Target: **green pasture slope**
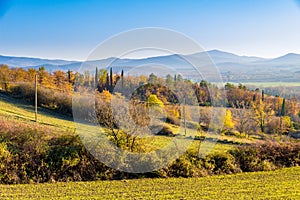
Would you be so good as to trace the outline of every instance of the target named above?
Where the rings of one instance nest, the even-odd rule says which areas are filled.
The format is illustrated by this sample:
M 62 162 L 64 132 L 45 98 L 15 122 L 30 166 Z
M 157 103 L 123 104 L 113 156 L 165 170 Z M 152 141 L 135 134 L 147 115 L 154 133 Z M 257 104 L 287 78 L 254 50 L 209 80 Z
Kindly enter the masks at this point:
M 0 117 L 12 120 L 16 120 L 26 124 L 30 123 L 35 124 L 34 105 L 29 105 L 25 102 L 0 93 Z M 42 108 L 38 108 L 38 123 L 43 126 L 52 130 L 57 133 L 59 133 L 67 131 L 71 133 L 75 131 L 75 125 L 73 119 L 60 114 L 58 114 L 50 110 Z M 247 143 L 251 143 L 255 141 L 254 139 L 242 139 L 234 137 L 226 136 L 216 136 L 210 135 L 211 139 L 219 140 L 214 144 L 213 152 L 229 150 L 237 144 Z M 158 136 L 153 144 L 154 145 L 148 144 L 150 149 L 154 149 L 158 148 L 163 145 L 171 139 L 163 136 Z M 192 143 L 190 148 L 196 151 L 198 148 L 198 140 Z
M 30 105 L 29 105 L 21 100 L 15 99 L 9 96 L 0 93 L 0 117 L 16 120 L 19 120 L 20 122 L 29 123 L 35 123 L 34 121 L 35 117 L 34 110 L 34 106 Z M 45 126 L 49 127 L 59 132 L 60 131 L 74 131 L 74 122 L 73 122 L 71 117 L 67 117 L 43 108 L 39 108 L 38 111 L 38 123 Z
M 18 185 L 0 185 L 0 199 L 300 199 L 300 166 L 293 168 L 288 168 L 270 172 L 243 173 L 234 175 L 216 176 L 200 178 L 179 178 L 157 179 L 140 179 L 134 180 L 112 181 L 80 182 L 36 184 Z

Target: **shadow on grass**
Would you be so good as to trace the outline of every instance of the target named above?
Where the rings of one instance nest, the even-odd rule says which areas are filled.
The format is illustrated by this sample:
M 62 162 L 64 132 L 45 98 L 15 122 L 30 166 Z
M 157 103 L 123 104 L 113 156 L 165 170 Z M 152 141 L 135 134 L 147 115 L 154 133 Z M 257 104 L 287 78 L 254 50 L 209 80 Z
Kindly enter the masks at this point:
M 215 142 L 220 144 L 235 145 L 245 145 L 245 143 L 234 141 L 226 139 L 220 139 L 208 137 L 202 136 L 198 137 L 195 137 L 194 140 L 198 140 L 203 141 L 205 140 L 209 142 Z
M 15 98 L 12 96 L 1 91 L 0 92 L 0 101 L 4 101 L 3 102 L 12 104 L 17 107 L 33 113 L 35 112 L 35 107 L 29 103 L 25 100 L 21 98 Z M 72 122 L 73 122 L 73 118 L 69 116 L 61 114 L 46 108 L 40 107 L 38 107 L 38 114 L 40 114 L 48 117 L 52 117 L 57 119 L 66 120 Z M 29 120 L 34 122 L 36 120 L 32 120 L 24 117 L 18 116 L 16 116 L 17 118 Z M 52 124 L 44 123 L 42 124 L 48 125 L 55 126 Z

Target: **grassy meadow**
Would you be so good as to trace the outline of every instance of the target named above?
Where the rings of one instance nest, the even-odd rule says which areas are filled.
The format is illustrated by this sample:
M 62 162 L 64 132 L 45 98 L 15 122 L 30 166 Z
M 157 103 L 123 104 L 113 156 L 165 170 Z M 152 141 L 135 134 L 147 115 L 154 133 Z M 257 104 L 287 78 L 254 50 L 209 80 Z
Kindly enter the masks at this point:
M 15 185 L 0 185 L 0 198 L 3 199 L 300 199 L 300 167 L 294 167 L 268 172 L 263 172 L 243 173 L 232 175 L 222 175 L 210 177 L 196 178 L 179 178 L 157 179 L 142 179 L 132 180 L 110 181 L 80 182 L 35 184 Z
M 34 106 L 27 103 L 22 100 L 15 99 L 7 95 L 4 95 L 0 93 L 0 115 L 2 118 L 6 118 L 14 120 L 18 120 L 19 122 L 23 122 L 27 124 L 34 124 L 35 122 Z M 38 124 L 52 129 L 56 129 L 59 133 L 59 130 L 72 131 L 74 131 L 74 123 L 71 117 L 68 117 L 46 109 L 44 108 L 38 108 Z
M 241 82 L 241 84 L 248 86 L 255 86 L 259 88 L 262 87 L 282 87 L 280 86 L 287 87 L 291 87 L 300 86 L 300 82 Z M 237 85 L 240 83 L 234 82 L 229 82 L 236 85 Z

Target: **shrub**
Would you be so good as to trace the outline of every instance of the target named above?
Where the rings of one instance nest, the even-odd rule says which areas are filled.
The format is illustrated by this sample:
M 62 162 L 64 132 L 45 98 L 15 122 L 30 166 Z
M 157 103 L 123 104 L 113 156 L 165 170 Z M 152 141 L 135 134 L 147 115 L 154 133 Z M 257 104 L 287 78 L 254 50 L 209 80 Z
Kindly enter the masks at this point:
M 208 155 L 206 159 L 206 167 L 210 169 L 214 174 L 230 174 L 234 173 L 241 172 L 241 170 L 237 164 L 236 165 L 235 159 L 231 154 L 225 153 L 214 153 L 209 155 Z
M 60 92 L 45 88 L 39 88 L 38 91 L 38 105 L 55 111 L 64 114 L 71 116 L 72 116 L 72 99 L 70 95 L 68 93 L 64 92 Z M 22 98 L 29 102 L 33 105 L 35 98 L 35 92 L 33 84 L 25 83 L 14 87 L 12 90 L 12 94 L 18 98 Z
M 180 126 L 181 121 L 180 120 L 179 118 L 169 115 L 166 117 L 166 122 L 174 125 Z
M 84 181 L 131 178 L 150 177 L 194 177 L 205 176 L 215 174 L 228 174 L 240 172 L 259 171 L 273 170 L 282 167 L 300 166 L 300 144 L 292 143 L 270 143 L 245 146 L 242 146 L 224 153 L 212 153 L 203 158 L 198 157 L 197 152 L 189 150 L 167 167 L 154 172 L 142 174 L 132 174 L 118 171 L 110 168 L 101 163 L 88 152 L 83 145 L 79 137 L 70 132 L 65 132 L 58 134 L 52 133 L 56 130 L 47 127 L 35 124 L 25 124 L 15 120 L 6 119 L 0 118 L 0 183 L 22 183 L 39 182 L 62 181 Z M 169 131 L 170 127 L 164 126 Z
M 195 154 L 189 151 L 188 152 L 184 154 L 169 166 L 164 169 L 164 171 L 166 171 L 168 177 L 201 177 L 206 176 L 209 174 L 209 170 L 205 169 L 205 165 L 204 164 L 205 160 L 201 158 L 200 158 Z
M 300 144 L 294 143 L 266 143 L 266 144 L 246 146 L 240 147 L 235 149 L 228 152 L 235 157 L 236 161 L 239 165 L 242 170 L 247 172 L 252 171 L 257 171 L 272 170 L 278 168 L 285 167 L 300 166 Z
M 156 134 L 158 135 L 171 136 L 175 136 L 174 135 L 173 131 L 171 127 L 167 125 L 164 125 L 161 130 Z

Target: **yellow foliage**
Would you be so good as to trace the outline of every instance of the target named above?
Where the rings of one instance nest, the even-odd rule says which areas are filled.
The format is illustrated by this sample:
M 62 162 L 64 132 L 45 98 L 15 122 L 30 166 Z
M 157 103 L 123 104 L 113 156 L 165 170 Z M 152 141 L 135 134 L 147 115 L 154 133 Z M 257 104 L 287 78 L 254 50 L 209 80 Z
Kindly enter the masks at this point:
M 230 110 L 228 109 L 227 108 L 225 117 L 224 126 L 225 128 L 230 129 L 234 127 L 234 124 L 232 120 L 232 115 Z
M 105 102 L 109 103 L 110 101 L 111 103 L 112 95 L 109 91 L 105 90 L 101 93 L 101 97 Z
M 164 106 L 163 102 L 159 99 L 158 98 L 155 94 L 151 94 L 148 98 L 147 102 L 149 107 L 153 106 L 157 106 L 161 108 L 165 107 Z

